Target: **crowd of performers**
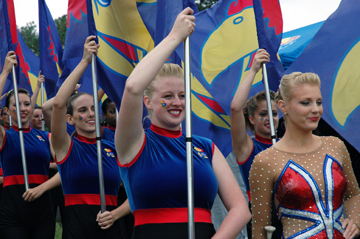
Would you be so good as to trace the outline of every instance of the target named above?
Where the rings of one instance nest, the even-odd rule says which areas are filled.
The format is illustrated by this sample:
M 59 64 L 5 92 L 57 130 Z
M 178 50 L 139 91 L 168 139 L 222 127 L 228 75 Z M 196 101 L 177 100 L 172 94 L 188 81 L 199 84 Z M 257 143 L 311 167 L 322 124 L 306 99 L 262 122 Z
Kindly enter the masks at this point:
M 99 46 L 91 35 L 86 39 L 82 60 L 62 85 L 56 96 L 45 103 L 42 108 L 34 106 L 43 77 L 39 72 L 38 86 L 31 99 L 27 90 L 18 89 L 22 127 L 30 188 L 25 191 L 14 91 L 5 94 L 6 102 L 1 114 L 4 125 L 0 129 L 0 157 L 2 192 L 0 203 L 0 238 L 54 238 L 56 206 L 60 208 L 64 238 L 161 238 L 188 238 L 186 151 L 186 140 L 180 126 L 185 117 L 185 98 L 183 72 L 178 65 L 164 63 L 177 46 L 193 33 L 195 26 L 193 12 L 188 8 L 179 14 L 169 35 L 140 61 L 127 80 L 117 121 L 115 103 L 108 99 L 103 102 L 103 116 L 108 124 L 102 127 L 101 149 L 103 164 L 106 212 L 100 212 L 100 204 L 94 105 L 93 95 L 85 93 L 75 93 L 80 78 L 92 60 L 92 54 L 97 54 Z M 278 93 L 270 93 L 275 129 L 279 121 L 278 110 L 282 112 L 286 129 L 284 136 L 273 145 L 271 140 L 269 119 L 265 93 L 261 92 L 247 100 L 256 74 L 264 63 L 269 62 L 271 56 L 264 50 L 258 50 L 248 73 L 239 86 L 231 104 L 231 128 L 233 148 L 246 187 L 248 202 L 242 192 L 224 156 L 210 139 L 193 135 L 194 205 L 195 237 L 199 239 L 206 238 L 236 238 L 244 227 L 248 226 L 249 238 L 266 238 L 265 227 L 278 220 L 280 226 L 272 238 L 354 238 L 360 234 L 360 192 L 352 167 L 350 157 L 343 142 L 335 137 L 321 137 L 311 134 L 317 127 L 323 111 L 319 77 L 315 74 L 295 72 L 282 78 Z M 218 193 L 228 212 L 219 228 L 215 230 L 211 220 L 211 208 Z M 7 77 L 17 62 L 14 52 L 8 52 L 0 78 L 0 92 L 2 96 Z M 148 110 L 151 127 L 143 130 L 143 103 Z M 42 130 L 42 115 L 51 133 Z M 247 133 L 247 128 L 256 136 L 251 138 Z

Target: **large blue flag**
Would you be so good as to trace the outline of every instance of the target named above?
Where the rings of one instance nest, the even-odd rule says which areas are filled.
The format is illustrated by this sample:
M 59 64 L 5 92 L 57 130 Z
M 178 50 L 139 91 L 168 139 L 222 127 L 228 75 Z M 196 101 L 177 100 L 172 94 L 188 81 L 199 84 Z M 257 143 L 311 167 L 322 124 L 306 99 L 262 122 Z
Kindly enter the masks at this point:
M 63 52 L 62 46 L 58 32 L 55 23 L 47 6 L 45 0 L 39 0 L 39 37 L 40 59 L 40 69 L 42 73 L 45 77 L 45 86 L 47 97 L 50 98 L 54 97 L 56 92 L 56 85 L 64 67 L 62 60 Z
M 66 33 L 65 46 L 63 54 L 62 61 L 64 65 L 63 68 L 62 73 L 58 81 L 56 87 L 57 91 L 67 77 L 75 68 L 81 60 L 83 55 L 83 49 L 86 38 L 89 36 L 88 19 L 88 11 L 87 0 L 69 0 L 68 4 L 67 21 L 67 29 Z M 89 65 L 79 82 L 81 85 L 78 92 L 86 92 L 92 94 L 91 73 L 91 66 Z
M 323 118 L 329 125 L 359 151 L 360 149 L 360 137 L 358 133 L 360 129 L 358 121 L 360 117 L 359 102 L 360 80 L 360 71 L 358 65 L 358 57 L 360 54 L 360 30 L 359 26 L 360 18 L 360 5 L 357 1 L 347 0 L 343 0 L 336 11 L 325 21 L 320 29 L 302 53 L 292 64 L 285 73 L 289 74 L 294 71 L 309 72 L 317 73 L 320 77 L 324 111 Z
M 196 14 L 196 26 L 195 31 L 191 37 L 191 44 L 192 86 L 193 112 L 196 119 L 193 124 L 193 130 L 201 129 L 200 134 L 213 139 L 225 156 L 232 151 L 230 128 L 230 105 L 235 92 L 239 84 L 250 69 L 253 57 L 259 47 L 256 19 L 262 22 L 263 37 L 267 45 L 266 49 L 271 52 L 271 62 L 267 64 L 269 83 L 272 90 L 277 90 L 279 81 L 283 71 L 281 64 L 276 57 L 276 53 L 281 41 L 282 25 L 282 18 L 278 0 L 263 1 L 259 9 L 254 10 L 253 0 L 221 0 L 211 8 Z M 250 96 L 265 89 L 261 81 L 262 77 L 259 73 L 255 79 Z M 175 49 L 179 56 L 183 59 L 183 50 L 181 46 Z
M 8 51 L 15 51 L 16 56 L 17 54 L 18 66 L 15 68 L 18 86 L 18 87 L 26 89 L 32 94 L 32 90 L 28 73 L 29 69 L 29 65 L 25 61 L 22 51 L 21 46 L 18 41 L 18 36 L 17 32 L 15 16 L 14 5 L 12 0 L 1 0 L 0 3 L 0 72 L 4 64 L 6 55 Z M 3 92 L 5 93 L 13 88 L 12 79 L 12 75 L 10 74 L 7 81 Z

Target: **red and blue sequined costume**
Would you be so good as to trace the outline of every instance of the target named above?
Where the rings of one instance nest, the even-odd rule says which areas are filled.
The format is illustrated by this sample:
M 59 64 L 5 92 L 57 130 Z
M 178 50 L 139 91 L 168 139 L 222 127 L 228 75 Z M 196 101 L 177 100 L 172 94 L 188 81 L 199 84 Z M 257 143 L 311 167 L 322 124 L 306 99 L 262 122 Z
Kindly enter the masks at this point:
M 253 231 L 254 238 L 266 238 L 264 227 L 270 224 L 270 201 L 273 196 L 276 205 L 278 214 L 283 226 L 283 238 L 300 239 L 344 239 L 341 221 L 344 216 L 359 226 L 360 204 L 360 191 L 352 169 L 350 157 L 342 141 L 334 137 L 321 137 L 322 145 L 314 151 L 307 153 L 295 153 L 282 151 L 274 147 L 269 148 L 256 156 L 250 172 L 250 185 L 252 197 Z
M 145 136 L 144 143 L 139 153 L 129 164 L 121 165 L 120 170 L 129 200 L 130 206 L 135 218 L 135 225 L 133 238 L 137 239 L 142 238 L 187 238 L 187 192 L 186 147 L 185 137 L 181 131 L 169 131 L 153 125 L 149 129 L 145 130 Z M 212 168 L 212 161 L 214 145 L 210 140 L 197 136 L 193 136 L 194 186 L 195 228 L 202 228 L 200 232 L 196 230 L 196 238 L 210 238 L 215 232 L 211 220 L 210 210 L 218 190 L 217 180 Z

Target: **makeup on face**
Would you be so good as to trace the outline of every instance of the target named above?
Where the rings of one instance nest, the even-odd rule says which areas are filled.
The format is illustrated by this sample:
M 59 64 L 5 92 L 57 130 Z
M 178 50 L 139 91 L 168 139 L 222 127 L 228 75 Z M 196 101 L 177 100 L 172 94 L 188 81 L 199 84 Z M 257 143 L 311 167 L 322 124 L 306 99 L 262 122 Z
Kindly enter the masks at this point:
M 80 115 L 78 116 L 79 120 L 82 120 L 82 117 Z
M 265 119 L 265 117 L 259 116 L 260 121 L 264 121 Z
M 163 107 L 167 106 L 166 105 L 166 103 L 165 102 L 161 100 L 160 103 L 162 106 Z

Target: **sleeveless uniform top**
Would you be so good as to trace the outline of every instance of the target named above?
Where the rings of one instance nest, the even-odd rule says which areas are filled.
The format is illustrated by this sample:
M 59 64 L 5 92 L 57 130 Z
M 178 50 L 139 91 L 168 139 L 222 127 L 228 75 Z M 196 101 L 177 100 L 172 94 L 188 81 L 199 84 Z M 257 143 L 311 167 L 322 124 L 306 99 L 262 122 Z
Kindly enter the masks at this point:
M 185 135 L 178 131 L 171 131 L 152 125 L 149 129 L 145 130 L 145 137 L 143 145 L 137 156 L 129 163 L 125 165 L 120 165 L 120 171 L 127 193 L 131 209 L 135 218 L 135 226 L 156 223 L 178 223 L 187 222 L 187 184 L 186 161 L 186 148 Z M 214 144 L 208 139 L 197 136 L 193 136 L 194 186 L 194 192 L 195 222 L 200 222 L 211 223 L 211 219 L 210 210 L 212 206 L 218 190 L 217 180 L 212 168 L 212 160 L 214 148 Z
M 253 225 L 253 235 L 257 238 L 265 238 L 264 227 L 270 223 L 270 216 L 269 204 L 274 190 L 274 201 L 277 208 L 278 214 L 283 226 L 283 238 L 336 239 L 343 239 L 343 230 L 340 223 L 345 217 L 353 221 L 359 228 L 360 222 L 360 191 L 352 169 L 350 157 L 345 146 L 342 141 L 334 137 L 321 137 L 322 143 L 320 147 L 313 152 L 303 153 L 284 152 L 274 147 L 265 150 L 256 156 L 250 172 L 250 186 L 252 195 Z M 346 207 L 343 205 L 346 200 Z
M 117 238 L 122 239 L 119 221 L 117 221 L 109 228 L 105 230 L 101 229 L 96 221 L 96 217 L 100 209 L 101 202 L 100 197 L 96 138 L 87 138 L 79 135 L 75 138 L 72 138 L 70 147 L 67 155 L 62 161 L 57 162 L 62 184 L 65 201 L 65 210 L 67 221 L 63 223 L 63 230 L 67 238 L 86 239 L 104 238 L 108 239 Z M 101 140 L 102 150 L 102 157 L 105 195 L 106 209 L 108 211 L 114 210 L 117 206 L 117 196 L 121 182 L 114 143 L 106 140 Z
M 254 136 L 256 137 L 252 138 L 253 142 L 253 148 L 250 154 L 247 159 L 243 162 L 241 162 L 237 161 L 243 181 L 245 185 L 249 201 L 251 201 L 250 189 L 249 184 L 249 174 L 251 166 L 256 155 L 262 151 L 272 146 L 272 142 L 271 139 L 268 139 L 260 137 L 256 135 Z
M 73 138 L 67 155 L 61 162 L 57 162 L 59 171 L 61 178 L 65 200 L 65 206 L 79 204 L 100 205 L 98 167 L 97 156 L 96 139 L 91 139 L 78 135 L 77 138 Z M 120 186 L 121 180 L 117 165 L 116 152 L 113 143 L 106 140 L 102 140 L 102 150 L 103 170 L 106 200 L 106 204 L 116 206 L 117 194 Z
M 48 180 L 49 176 L 48 174 L 51 157 L 49 138 L 49 133 L 45 131 L 41 131 L 30 127 L 23 130 L 25 153 L 28 175 L 29 184 L 36 184 L 38 185 Z M 4 184 L 3 183 L 4 188 L 10 185 L 24 185 L 24 179 L 20 145 L 19 133 L 17 127 L 13 126 L 10 130 L 5 131 L 5 134 L 3 144 L 0 150 L 0 158 L 1 166 L 3 170 Z
M 21 197 L 25 191 L 25 181 L 24 179 L 18 128 L 14 126 L 5 132 L 3 144 L 0 149 L 0 160 L 3 171 L 3 192 L 0 204 L 0 230 L 3 234 L 4 238 L 17 238 L 17 233 L 21 231 L 26 233 L 31 238 L 53 238 L 55 231 L 55 218 L 49 192 L 45 192 L 42 196 L 31 202 L 27 202 Z M 48 132 L 42 131 L 30 127 L 23 130 L 25 152 L 28 175 L 29 187 L 33 188 L 47 181 L 49 177 L 49 168 L 51 156 Z
M 116 128 L 109 125 L 110 126 L 103 127 L 103 131 L 102 138 L 103 139 L 113 142 L 114 142 L 115 132 L 115 130 Z

